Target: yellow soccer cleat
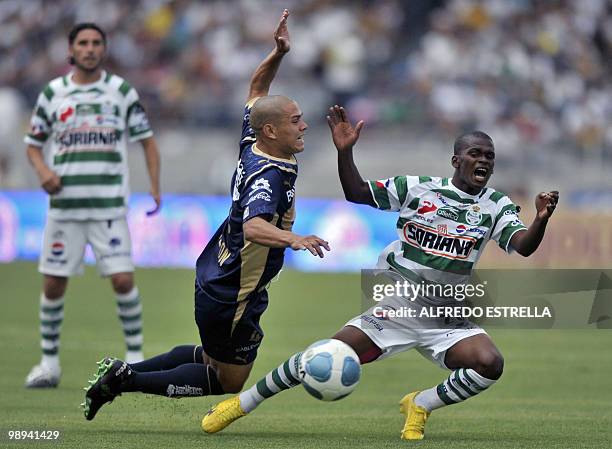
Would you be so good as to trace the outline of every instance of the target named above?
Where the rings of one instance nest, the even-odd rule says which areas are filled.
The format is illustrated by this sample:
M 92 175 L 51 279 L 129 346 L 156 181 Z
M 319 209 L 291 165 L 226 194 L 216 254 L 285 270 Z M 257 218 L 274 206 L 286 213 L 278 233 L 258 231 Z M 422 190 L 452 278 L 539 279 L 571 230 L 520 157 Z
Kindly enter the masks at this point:
M 212 407 L 203 418 L 201 426 L 204 432 L 209 433 L 215 433 L 220 431 L 239 418 L 248 414 L 240 407 L 240 399 L 238 395 L 229 399 L 223 401 Z
M 414 403 L 414 399 L 419 392 L 418 391 L 407 394 L 400 402 L 400 412 L 406 416 L 406 421 L 401 433 L 401 439 L 410 440 L 420 440 L 424 438 L 424 432 L 425 424 L 430 414 L 430 413 L 422 407 L 418 406 Z

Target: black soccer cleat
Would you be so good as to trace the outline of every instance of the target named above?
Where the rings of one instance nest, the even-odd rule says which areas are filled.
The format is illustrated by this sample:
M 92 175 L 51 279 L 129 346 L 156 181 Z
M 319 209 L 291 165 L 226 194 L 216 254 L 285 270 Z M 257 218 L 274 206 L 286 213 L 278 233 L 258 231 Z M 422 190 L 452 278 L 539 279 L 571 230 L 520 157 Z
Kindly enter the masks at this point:
M 85 401 L 80 405 L 83 409 L 86 420 L 92 420 L 98 411 L 104 404 L 112 402 L 116 396 L 121 394 L 120 386 L 133 375 L 133 371 L 128 364 L 120 360 L 110 357 L 106 357 L 98 363 L 98 370 L 93 379 L 89 381 L 89 387 L 83 388 L 86 390 Z

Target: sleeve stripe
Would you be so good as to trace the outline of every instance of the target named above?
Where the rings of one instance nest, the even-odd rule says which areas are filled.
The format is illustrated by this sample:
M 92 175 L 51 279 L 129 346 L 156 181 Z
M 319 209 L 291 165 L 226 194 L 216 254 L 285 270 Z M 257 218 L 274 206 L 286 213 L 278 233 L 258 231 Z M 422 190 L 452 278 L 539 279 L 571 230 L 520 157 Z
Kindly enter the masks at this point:
M 407 178 L 404 176 L 398 176 L 394 178 L 394 182 L 397 193 L 399 199 L 400 207 L 403 205 L 406 200 L 408 190 L 407 185 Z
M 254 97 L 247 101 L 247 103 L 245 105 L 246 107 L 251 108 L 258 99 L 262 97 Z
M 380 209 L 380 206 L 377 201 L 374 192 L 373 188 L 372 181 L 367 181 L 367 184 L 370 190 L 371 195 L 374 202 L 377 208 Z
M 502 232 L 502 235 L 499 241 L 499 245 L 505 252 L 510 253 L 512 249 L 510 246 L 510 244 L 512 237 L 516 232 L 528 229 L 524 226 L 522 226 L 515 228 L 511 228 L 504 230 L 504 233 L 508 232 L 506 231 L 511 231 L 504 244 L 504 237 Z
M 119 92 L 124 96 L 126 96 L 131 89 L 132 88 L 130 84 L 125 81 L 123 81 L 123 82 L 119 87 Z
M 48 85 L 44 88 L 43 93 L 44 95 L 47 99 L 49 101 L 53 98 L 54 94 L 54 92 L 50 85 Z
M 378 187 L 376 184 L 376 181 L 370 181 L 370 185 L 374 194 L 374 199 L 378 205 L 378 209 L 387 210 L 391 209 L 391 203 L 389 200 L 389 194 L 387 193 L 387 189 Z

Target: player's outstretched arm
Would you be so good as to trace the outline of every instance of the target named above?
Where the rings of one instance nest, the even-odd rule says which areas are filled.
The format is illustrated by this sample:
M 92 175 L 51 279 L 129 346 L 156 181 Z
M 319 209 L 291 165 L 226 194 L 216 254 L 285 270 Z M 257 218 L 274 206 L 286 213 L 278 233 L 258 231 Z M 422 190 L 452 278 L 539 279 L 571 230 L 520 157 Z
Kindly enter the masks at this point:
M 271 248 L 285 248 L 290 247 L 294 250 L 308 250 L 315 256 L 324 257 L 323 249 L 330 251 L 329 243 L 317 236 L 313 235 L 303 237 L 288 231 L 282 230 L 273 225 L 258 215 L 244 223 L 243 228 L 245 239 L 254 243 Z
M 341 183 L 346 199 L 351 202 L 375 206 L 373 199 L 368 186 L 367 182 L 363 180 L 354 162 L 352 153 L 353 147 L 357 141 L 364 124 L 362 120 L 354 127 L 352 126 L 343 107 L 336 105 L 329 109 L 329 113 L 327 119 L 332 135 L 333 142 L 338 151 L 338 170 Z
M 160 181 L 160 160 L 159 151 L 155 139 L 151 136 L 140 141 L 144 152 L 150 183 L 150 193 L 155 202 L 156 207 L 152 210 L 147 212 L 147 215 L 154 215 L 160 210 L 161 206 Z
M 283 57 L 290 49 L 290 42 L 287 24 L 287 19 L 289 15 L 289 11 L 285 9 L 282 14 L 280 21 L 274 33 L 274 37 L 276 46 L 260 64 L 255 71 L 251 79 L 249 92 L 247 102 L 254 98 L 268 95 L 271 84 L 277 72 Z
M 510 243 L 513 249 L 523 256 L 528 257 L 536 251 L 542 241 L 548 221 L 554 212 L 558 203 L 559 195 L 559 191 L 551 191 L 549 192 L 541 192 L 536 197 L 535 204 L 537 213 L 533 223 L 529 226 L 527 230 L 519 231 L 513 235 Z
M 41 186 L 47 193 L 52 194 L 58 193 L 62 188 L 60 177 L 55 172 L 51 170 L 45 162 L 42 152 L 42 148 L 32 145 L 28 145 L 26 151 L 30 164 L 32 165 L 38 176 Z

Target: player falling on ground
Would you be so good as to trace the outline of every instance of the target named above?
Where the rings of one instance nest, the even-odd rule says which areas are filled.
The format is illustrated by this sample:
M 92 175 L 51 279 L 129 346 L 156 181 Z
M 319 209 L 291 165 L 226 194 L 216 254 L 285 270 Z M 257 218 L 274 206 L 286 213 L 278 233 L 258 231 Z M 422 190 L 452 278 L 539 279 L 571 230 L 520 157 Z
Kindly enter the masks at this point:
M 347 200 L 384 210 L 399 212 L 397 231 L 400 238 L 385 248 L 376 268 L 389 270 L 390 277 L 416 282 L 456 283 L 467 280 L 487 241 L 493 238 L 506 253 L 514 250 L 526 257 L 536 250 L 542 240 L 548 220 L 555 210 L 559 194 L 555 191 L 538 194 L 535 201 L 537 215 L 530 227 L 526 228 L 519 218 L 517 208 L 506 195 L 485 186 L 493 173 L 495 153 L 492 139 L 484 133 L 477 131 L 463 135 L 456 140 L 451 161 L 455 170 L 452 179 L 423 176 L 399 176 L 380 181 L 364 181 L 354 163 L 352 150 L 359 137 L 363 121 L 352 127 L 343 108 L 336 106 L 330 109 L 328 119 L 334 143 L 338 151 L 338 166 L 341 183 Z M 461 402 L 486 390 L 500 378 L 503 368 L 503 357 L 483 329 L 465 320 L 458 320 L 451 330 L 443 321 L 420 323 L 418 319 L 390 318 L 383 321 L 373 308 L 351 320 L 333 337 L 350 345 L 359 356 L 362 363 L 383 359 L 400 352 L 414 348 L 427 358 L 453 372 L 439 384 L 427 390 L 408 394 L 400 401 L 400 411 L 407 416 L 401 435 L 402 439 L 416 440 L 423 438 L 425 424 L 431 412 L 438 408 Z M 299 385 L 298 364 L 301 353 L 297 353 L 249 389 L 212 407 L 202 421 L 203 430 L 210 433 L 218 432 L 238 418 L 252 411 L 265 400 L 284 390 Z M 405 298 L 389 298 L 376 305 L 396 309 L 409 304 Z M 431 298 L 419 297 L 416 304 L 431 305 Z M 467 237 L 472 244 L 466 246 Z
M 269 89 L 282 60 L 290 48 L 287 20 L 289 12 L 285 9 L 274 35 L 276 46 L 253 73 L 245 109 L 238 164 L 232 180 L 232 202 L 229 216 L 210 240 L 197 261 L 195 293 L 195 318 L 201 337 L 202 346 L 187 345 L 176 347 L 171 351 L 140 363 L 129 365 L 119 360 L 108 358 L 101 362 L 97 377 L 87 391 L 84 412 L 88 420 L 93 419 L 99 408 L 121 393 L 135 391 L 171 397 L 203 396 L 240 392 L 252 368 L 263 334 L 259 321 L 268 304 L 267 285 L 279 272 L 283 264 L 285 249 L 308 250 L 315 256 L 323 257 L 323 248 L 329 251 L 328 243 L 317 236 L 302 237 L 291 232 L 295 214 L 295 181 L 297 177 L 297 162 L 294 155 L 304 150 L 304 136 L 307 126 L 296 102 L 284 96 L 268 96 Z
M 133 362 L 142 360 L 142 308 L 139 293 L 134 281 L 130 237 L 126 219 L 128 190 L 127 141 L 140 143 L 144 150 L 151 186 L 151 194 L 158 210 L 160 203 L 159 174 L 159 153 L 147 118 L 136 91 L 123 79 L 102 69 L 106 48 L 106 35 L 95 23 L 81 23 L 73 27 L 68 36 L 71 72 L 50 82 L 39 96 L 31 121 L 31 130 L 25 139 L 28 157 L 50 199 L 38 271 L 44 275 L 44 285 L 40 300 L 41 363 L 32 368 L 26 379 L 26 387 L 44 388 L 57 386 L 60 380 L 59 343 L 61 326 L 64 315 L 64 296 L 70 276 L 82 273 L 85 248 L 89 242 L 95 254 L 99 273 L 110 279 L 117 298 L 118 314 L 122 324 L 127 347 L 126 360 Z M 44 146 L 48 152 L 46 161 L 42 151 Z

